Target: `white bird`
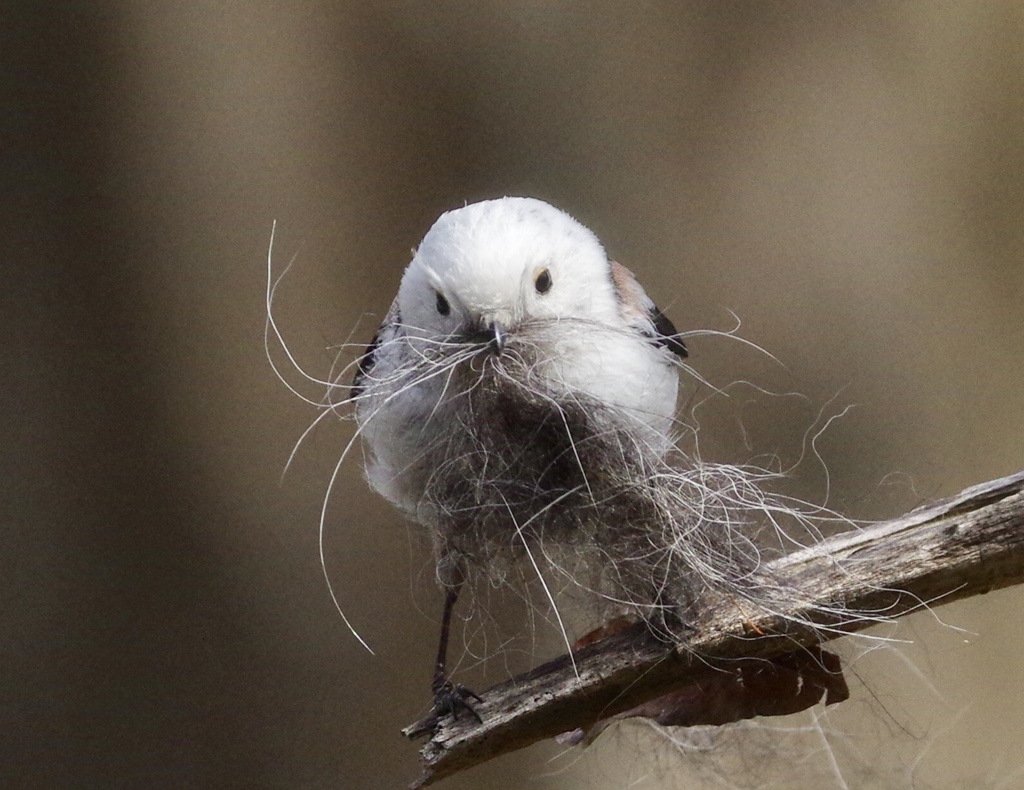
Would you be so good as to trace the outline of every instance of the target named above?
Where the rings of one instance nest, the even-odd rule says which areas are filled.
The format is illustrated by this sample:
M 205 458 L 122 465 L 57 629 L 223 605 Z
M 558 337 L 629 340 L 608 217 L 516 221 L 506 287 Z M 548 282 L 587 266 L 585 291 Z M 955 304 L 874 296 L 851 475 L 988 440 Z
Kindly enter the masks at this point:
M 688 353 L 671 322 L 660 312 L 628 269 L 610 259 L 594 234 L 570 216 L 539 199 L 510 197 L 469 205 L 443 214 L 429 230 L 404 273 L 398 294 L 374 340 L 360 360 L 351 393 L 360 433 L 367 449 L 366 472 L 370 486 L 432 532 L 439 581 L 447 594 L 433 687 L 436 716 L 466 710 L 476 715 L 466 698 L 475 694 L 447 679 L 445 664 L 451 611 L 464 579 L 483 574 L 504 557 L 533 556 L 530 546 L 596 549 L 615 559 L 636 558 L 635 567 L 614 570 L 631 595 L 660 600 L 666 585 L 657 579 L 659 542 L 651 536 L 669 525 L 668 543 L 677 540 L 678 515 L 652 487 L 673 442 L 679 366 Z
M 433 541 L 438 580 L 446 594 L 433 683 L 433 721 L 465 711 L 479 718 L 468 698 L 480 698 L 447 676 L 446 655 L 453 607 L 465 582 L 503 583 L 517 570 L 533 576 L 545 593 L 568 644 L 567 630 L 546 579 L 552 577 L 576 587 L 605 611 L 642 617 L 656 635 L 678 644 L 716 600 L 732 602 L 741 623 L 757 612 L 787 613 L 806 606 L 804 593 L 772 577 L 769 557 L 819 543 L 823 527 L 852 526 L 837 513 L 770 491 L 771 484 L 787 473 L 753 466 L 711 463 L 676 447 L 678 372 L 702 381 L 685 361 L 688 349 L 627 268 L 609 259 L 595 235 L 562 211 L 536 199 L 506 197 L 447 212 L 430 228 L 405 272 L 397 296 L 370 347 L 358 358 L 355 379 L 311 376 L 298 365 L 272 315 L 276 285 L 268 252 L 266 351 L 278 378 L 302 398 L 273 362 L 269 340 L 277 340 L 293 369 L 310 382 L 329 389 L 326 401 L 303 398 L 323 410 L 302 437 L 345 402 L 352 405 L 358 428 L 335 467 L 320 515 L 320 560 L 335 605 L 353 634 L 365 645 L 337 603 L 325 563 L 323 539 L 330 491 L 356 437 L 363 438 L 367 479 L 374 488 L 427 530 Z M 814 629 L 824 617 L 842 620 L 843 608 L 818 606 L 801 624 Z
M 569 215 L 538 199 L 508 197 L 477 203 L 443 214 L 427 233 L 404 274 L 397 297 L 360 365 L 355 381 L 356 415 L 372 458 L 367 473 L 371 487 L 414 517 L 422 502 L 424 469 L 414 462 L 436 431 L 445 432 L 449 426 L 443 421 L 445 406 L 461 399 L 433 364 L 427 366 L 431 376 L 418 380 L 425 362 L 437 363 L 467 348 L 500 357 L 510 345 L 521 354 L 520 342 L 529 344 L 531 376 L 555 397 L 584 396 L 617 408 L 626 426 L 643 434 L 655 451 L 667 451 L 676 407 L 678 379 L 673 357 L 686 358 L 687 352 L 670 321 L 660 312 L 629 270 L 608 258 L 596 236 Z

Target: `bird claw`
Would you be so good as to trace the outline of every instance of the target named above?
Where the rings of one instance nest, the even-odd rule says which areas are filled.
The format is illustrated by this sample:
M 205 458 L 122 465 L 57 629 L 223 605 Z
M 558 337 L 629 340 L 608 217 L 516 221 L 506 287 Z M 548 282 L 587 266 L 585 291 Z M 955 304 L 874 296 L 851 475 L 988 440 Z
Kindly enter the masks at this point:
M 482 719 L 468 699 L 478 702 L 484 702 L 480 696 L 462 684 L 454 683 L 448 678 L 442 675 L 435 678 L 432 687 L 434 700 L 430 718 L 435 726 L 448 714 L 457 719 L 460 713 L 464 711 L 469 713 L 478 723 L 482 723 Z

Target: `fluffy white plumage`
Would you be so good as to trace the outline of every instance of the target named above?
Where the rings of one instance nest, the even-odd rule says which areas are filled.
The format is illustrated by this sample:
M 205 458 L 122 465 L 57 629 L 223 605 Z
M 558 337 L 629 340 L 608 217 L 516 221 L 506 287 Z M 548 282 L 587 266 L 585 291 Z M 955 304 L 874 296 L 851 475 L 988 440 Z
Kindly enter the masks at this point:
M 507 338 L 522 334 L 531 347 L 530 371 L 537 385 L 556 398 L 584 396 L 609 406 L 655 454 L 663 455 L 670 447 L 679 378 L 672 354 L 686 355 L 672 328 L 628 270 L 609 259 L 595 235 L 569 215 L 538 199 L 508 197 L 477 203 L 443 214 L 427 233 L 406 270 L 395 301 L 357 377 L 357 419 L 371 456 L 366 473 L 373 488 L 414 516 L 422 503 L 424 480 L 414 461 L 439 433 L 451 430 L 446 408 L 462 396 L 445 374 L 412 381 L 401 372 L 415 370 L 426 355 L 440 359 L 458 343 L 493 342 L 494 327 Z

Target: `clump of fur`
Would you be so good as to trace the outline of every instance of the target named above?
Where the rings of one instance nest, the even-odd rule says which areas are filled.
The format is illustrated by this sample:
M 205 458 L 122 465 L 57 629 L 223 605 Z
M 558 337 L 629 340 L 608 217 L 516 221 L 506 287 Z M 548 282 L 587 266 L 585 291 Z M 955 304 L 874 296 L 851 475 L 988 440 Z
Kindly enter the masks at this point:
M 580 395 L 558 392 L 536 374 L 537 364 L 524 353 L 489 354 L 485 350 L 450 367 L 444 404 L 433 419 L 443 420 L 447 430 L 430 432 L 434 439 L 410 464 L 422 470 L 423 492 L 415 517 L 434 533 L 440 583 L 491 583 L 520 575 L 510 572 L 527 559 L 540 574 L 550 570 L 612 608 L 631 610 L 671 637 L 679 637 L 705 595 L 729 595 L 745 610 L 779 607 L 785 594 L 765 575 L 766 554 L 783 550 L 787 530 L 806 535 L 815 531 L 812 519 L 787 501 L 764 491 L 765 471 L 705 463 L 678 453 L 666 458 L 637 432 L 634 419 L 611 406 Z

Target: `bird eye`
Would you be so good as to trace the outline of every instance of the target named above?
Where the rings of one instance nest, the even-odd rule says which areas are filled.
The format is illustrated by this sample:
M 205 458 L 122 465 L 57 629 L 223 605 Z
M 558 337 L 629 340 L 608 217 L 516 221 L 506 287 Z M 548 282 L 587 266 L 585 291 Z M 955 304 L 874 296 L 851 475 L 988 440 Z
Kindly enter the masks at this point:
M 438 313 L 443 316 L 449 316 L 451 308 L 448 301 L 441 292 L 436 292 L 436 308 Z
M 535 279 L 535 288 L 538 294 L 542 294 L 547 293 L 550 289 L 552 285 L 552 280 L 549 270 L 546 268 L 539 272 Z

